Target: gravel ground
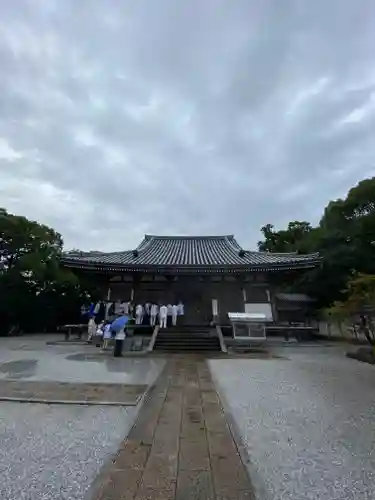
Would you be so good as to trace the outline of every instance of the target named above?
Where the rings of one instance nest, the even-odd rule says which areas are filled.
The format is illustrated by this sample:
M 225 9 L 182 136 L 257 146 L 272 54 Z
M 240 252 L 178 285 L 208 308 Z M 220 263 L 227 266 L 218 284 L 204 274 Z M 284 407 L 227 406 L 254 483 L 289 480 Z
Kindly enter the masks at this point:
M 137 408 L 114 408 L 62 406 L 35 404 L 0 403 L 0 500 L 80 500 L 85 498 L 85 494 L 105 461 L 111 454 L 115 453 L 121 441 L 128 434 L 137 412 Z
M 344 358 L 342 349 L 296 348 L 291 350 L 283 349 L 281 354 L 290 359 L 266 360 L 210 360 L 210 367 L 224 400 L 228 403 L 240 434 L 247 449 L 251 462 L 249 466 L 251 475 L 259 500 L 269 499 L 286 500 L 369 500 L 375 498 L 375 370 L 373 366 Z

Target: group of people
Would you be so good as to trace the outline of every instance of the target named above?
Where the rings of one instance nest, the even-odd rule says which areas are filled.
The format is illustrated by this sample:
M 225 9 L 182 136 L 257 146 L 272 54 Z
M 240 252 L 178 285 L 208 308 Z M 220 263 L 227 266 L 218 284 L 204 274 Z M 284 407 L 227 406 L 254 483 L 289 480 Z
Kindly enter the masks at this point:
M 93 337 L 96 336 L 101 339 L 101 344 L 103 349 L 107 349 L 109 342 L 115 334 L 112 330 L 111 325 L 112 327 L 112 321 L 106 320 L 108 321 L 102 321 L 97 324 L 94 317 L 91 317 L 88 323 L 88 336 L 87 341 L 92 342 Z
M 111 327 L 114 319 L 122 316 L 135 317 L 135 325 L 149 325 L 153 327 L 159 324 L 160 328 L 167 328 L 167 326 L 177 326 L 178 318 L 182 318 L 185 314 L 184 305 L 180 300 L 178 304 L 158 304 L 154 302 L 148 302 L 134 306 L 131 302 L 119 301 L 113 302 L 103 302 L 81 307 L 81 314 L 89 317 L 88 326 L 88 341 L 91 342 L 94 336 L 101 337 L 103 341 L 103 348 L 107 347 L 110 339 L 118 332 L 113 331 Z
M 182 302 L 175 304 L 163 304 L 159 305 L 155 303 L 146 302 L 144 305 L 138 304 L 135 309 L 135 318 L 137 326 L 145 323 L 154 326 L 159 322 L 160 328 L 165 328 L 168 326 L 177 326 L 177 318 L 184 316 L 184 306 Z

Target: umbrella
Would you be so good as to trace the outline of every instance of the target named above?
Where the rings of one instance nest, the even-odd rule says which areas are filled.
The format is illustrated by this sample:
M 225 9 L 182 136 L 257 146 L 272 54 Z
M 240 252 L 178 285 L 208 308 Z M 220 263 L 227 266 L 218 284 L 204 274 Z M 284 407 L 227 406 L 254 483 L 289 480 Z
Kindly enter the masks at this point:
M 112 332 L 116 333 L 127 325 L 129 318 L 127 315 L 123 315 L 113 321 L 111 325 L 111 330 Z

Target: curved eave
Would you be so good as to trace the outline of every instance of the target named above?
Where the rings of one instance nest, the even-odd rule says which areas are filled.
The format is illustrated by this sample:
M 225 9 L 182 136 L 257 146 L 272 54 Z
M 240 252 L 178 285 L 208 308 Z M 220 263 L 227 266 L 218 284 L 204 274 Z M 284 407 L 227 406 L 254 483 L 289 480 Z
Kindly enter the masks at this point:
M 62 259 L 61 263 L 66 267 L 78 269 L 95 271 L 132 273 L 137 272 L 162 274 L 165 273 L 199 273 L 203 274 L 224 273 L 241 273 L 250 272 L 285 271 L 297 269 L 305 269 L 317 267 L 320 263 L 322 259 L 316 259 L 309 261 L 289 263 L 262 264 L 254 265 L 245 264 L 240 266 L 236 265 L 226 265 L 204 266 L 186 265 L 182 266 L 168 265 L 163 266 L 159 265 L 119 265 L 103 263 L 87 262 L 79 262 L 68 259 Z

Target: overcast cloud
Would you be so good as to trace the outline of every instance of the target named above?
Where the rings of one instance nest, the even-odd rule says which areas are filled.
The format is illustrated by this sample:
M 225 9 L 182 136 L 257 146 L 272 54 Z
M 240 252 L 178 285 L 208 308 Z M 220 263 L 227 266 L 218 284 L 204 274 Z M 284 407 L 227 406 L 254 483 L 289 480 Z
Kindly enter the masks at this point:
M 375 173 L 375 27 L 374 2 L 369 0 L 90 0 L 19 0 L 0 2 L 0 206 L 52 226 L 62 233 L 67 248 L 118 250 L 135 247 L 145 234 L 235 234 L 242 246 L 253 247 L 260 236 L 259 228 L 268 222 L 280 227 L 293 219 L 317 221 L 329 199 L 340 197 L 356 182 Z

